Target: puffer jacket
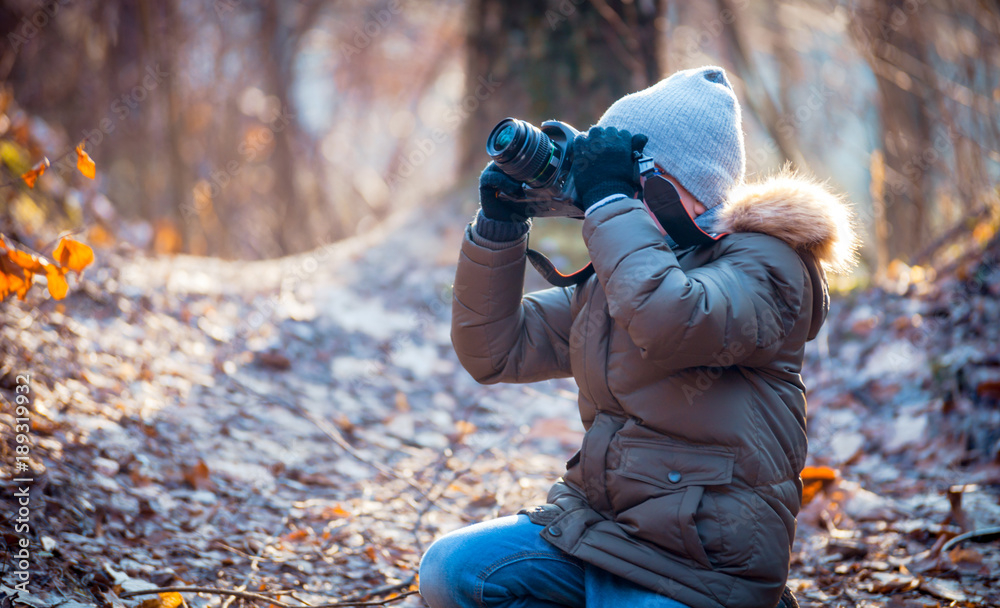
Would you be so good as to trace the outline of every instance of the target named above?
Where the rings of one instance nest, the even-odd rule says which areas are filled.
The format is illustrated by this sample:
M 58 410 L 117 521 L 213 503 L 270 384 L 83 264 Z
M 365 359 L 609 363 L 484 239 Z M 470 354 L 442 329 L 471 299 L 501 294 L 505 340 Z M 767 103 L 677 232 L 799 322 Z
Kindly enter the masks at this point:
M 476 242 L 469 227 L 463 242 L 454 286 L 452 340 L 461 363 L 479 383 L 528 382 L 572 375 L 579 387 L 579 409 L 586 432 L 580 449 L 549 493 L 548 505 L 527 510 L 547 541 L 572 555 L 695 608 L 769 608 L 776 605 L 786 580 L 802 489 L 800 475 L 807 453 L 805 388 L 800 374 L 805 342 L 815 337 L 827 314 L 829 300 L 824 269 L 846 267 L 854 256 L 849 208 L 820 185 L 787 173 L 735 190 L 718 213 L 715 230 L 731 233 L 709 246 L 671 250 L 639 200 L 625 199 L 598 208 L 584 221 L 583 234 L 596 273 L 576 287 L 548 289 L 522 296 L 526 245 L 525 238 L 505 245 Z

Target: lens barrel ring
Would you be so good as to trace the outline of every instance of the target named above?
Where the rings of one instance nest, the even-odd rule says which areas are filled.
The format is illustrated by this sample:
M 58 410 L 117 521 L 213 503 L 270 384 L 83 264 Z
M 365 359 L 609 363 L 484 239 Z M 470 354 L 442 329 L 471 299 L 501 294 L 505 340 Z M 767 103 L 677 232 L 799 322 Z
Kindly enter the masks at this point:
M 551 139 L 543 132 L 529 123 L 515 118 L 508 118 L 498 124 L 493 130 L 487 140 L 487 151 L 502 171 L 514 179 L 522 182 L 533 188 L 547 187 L 557 167 L 551 162 L 552 156 L 558 152 Z

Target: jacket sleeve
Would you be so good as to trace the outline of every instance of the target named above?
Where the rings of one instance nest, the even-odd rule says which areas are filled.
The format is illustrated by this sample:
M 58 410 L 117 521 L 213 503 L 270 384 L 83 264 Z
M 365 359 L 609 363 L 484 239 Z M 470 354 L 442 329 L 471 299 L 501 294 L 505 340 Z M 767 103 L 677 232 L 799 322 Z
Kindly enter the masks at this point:
M 527 238 L 522 238 L 505 248 L 493 250 L 473 242 L 468 226 L 464 237 L 453 290 L 451 339 L 457 355 L 464 368 L 480 383 L 489 384 L 500 382 L 523 383 L 570 376 L 569 335 L 572 322 L 571 306 L 575 288 L 552 288 L 522 296 L 526 260 Z
M 775 237 L 750 232 L 729 236 L 720 256 L 703 266 L 684 272 L 640 201 L 628 199 L 598 209 L 585 220 L 584 237 L 598 278 L 607 295 L 609 311 L 615 322 L 624 327 L 645 358 L 672 369 L 702 366 L 764 366 L 776 356 L 798 318 L 809 280 L 799 257 L 791 247 Z

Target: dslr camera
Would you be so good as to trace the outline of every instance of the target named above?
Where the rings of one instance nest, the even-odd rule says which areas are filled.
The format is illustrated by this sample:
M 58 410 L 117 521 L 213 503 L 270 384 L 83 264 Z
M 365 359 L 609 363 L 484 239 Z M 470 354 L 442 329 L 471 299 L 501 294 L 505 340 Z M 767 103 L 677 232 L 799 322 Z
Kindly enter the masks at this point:
M 523 184 L 524 196 L 512 197 L 501 195 L 503 199 L 513 204 L 525 206 L 522 215 L 528 217 L 564 217 L 583 218 L 585 213 L 574 204 L 577 194 L 570 171 L 573 161 L 573 141 L 580 132 L 567 123 L 554 120 L 543 122 L 540 129 L 525 121 L 509 117 L 499 122 L 492 130 L 487 139 L 486 150 L 502 172 Z M 637 181 L 639 174 L 645 174 L 654 170 L 653 158 L 635 152 L 638 166 Z
M 517 208 L 523 217 L 567 217 L 583 219 L 585 214 L 575 203 L 578 194 L 571 173 L 574 139 L 581 133 L 568 124 L 553 120 L 543 122 L 540 129 L 517 118 L 505 118 L 493 128 L 487 139 L 486 151 L 501 171 L 522 184 L 523 195 L 513 196 L 498 194 L 501 198 Z M 634 180 L 638 186 L 640 176 L 647 177 L 641 196 L 649 210 L 677 244 L 684 247 L 706 245 L 724 237 L 725 233 L 707 232 L 697 224 L 684 207 L 678 192 L 671 182 L 661 175 L 652 158 L 634 150 L 635 167 Z M 548 258 L 529 247 L 527 257 L 539 272 L 553 285 L 563 287 L 583 282 L 594 273 L 592 264 L 570 275 L 559 272 Z

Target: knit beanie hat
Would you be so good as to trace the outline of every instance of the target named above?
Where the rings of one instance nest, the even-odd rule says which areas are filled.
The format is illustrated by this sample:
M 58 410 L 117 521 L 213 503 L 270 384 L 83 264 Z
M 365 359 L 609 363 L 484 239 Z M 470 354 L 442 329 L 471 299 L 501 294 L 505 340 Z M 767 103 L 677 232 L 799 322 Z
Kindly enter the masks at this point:
M 649 139 L 644 151 L 707 208 L 715 207 L 725 200 L 730 189 L 742 181 L 745 173 L 745 153 L 740 106 L 722 67 L 708 66 L 678 72 L 650 87 L 619 99 L 607 110 L 596 125 L 602 127 L 613 127 L 647 135 Z

